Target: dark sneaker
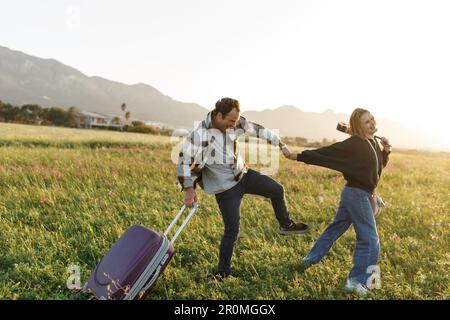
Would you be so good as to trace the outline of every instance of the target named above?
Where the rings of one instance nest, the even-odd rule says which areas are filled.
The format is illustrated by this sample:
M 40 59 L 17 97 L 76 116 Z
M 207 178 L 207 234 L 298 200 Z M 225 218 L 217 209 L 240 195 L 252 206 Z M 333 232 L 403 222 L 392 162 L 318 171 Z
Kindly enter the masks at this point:
M 279 227 L 278 233 L 282 235 L 297 234 L 303 233 L 307 231 L 308 230 L 308 226 L 307 225 L 303 223 L 299 223 L 291 222 L 291 224 L 287 227 Z

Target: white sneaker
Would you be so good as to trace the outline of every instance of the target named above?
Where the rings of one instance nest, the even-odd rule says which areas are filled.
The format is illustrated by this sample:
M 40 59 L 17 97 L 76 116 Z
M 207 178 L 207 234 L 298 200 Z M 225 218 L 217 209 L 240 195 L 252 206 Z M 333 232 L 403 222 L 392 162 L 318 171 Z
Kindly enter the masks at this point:
M 365 296 L 368 294 L 369 290 L 370 289 L 366 286 L 360 283 L 353 278 L 350 278 L 349 280 L 348 278 L 345 287 L 346 291 L 354 292 L 361 296 Z

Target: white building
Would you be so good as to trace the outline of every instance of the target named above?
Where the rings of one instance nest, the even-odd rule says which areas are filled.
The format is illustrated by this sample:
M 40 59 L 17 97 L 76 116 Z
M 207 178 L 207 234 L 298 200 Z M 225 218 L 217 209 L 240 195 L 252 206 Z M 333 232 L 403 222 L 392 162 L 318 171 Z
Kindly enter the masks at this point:
M 81 112 L 84 117 L 84 127 L 87 128 L 91 128 L 112 127 L 121 127 L 123 126 L 122 121 L 119 116 L 120 121 L 113 121 L 115 117 L 113 116 L 107 115 L 91 112 L 85 111 Z

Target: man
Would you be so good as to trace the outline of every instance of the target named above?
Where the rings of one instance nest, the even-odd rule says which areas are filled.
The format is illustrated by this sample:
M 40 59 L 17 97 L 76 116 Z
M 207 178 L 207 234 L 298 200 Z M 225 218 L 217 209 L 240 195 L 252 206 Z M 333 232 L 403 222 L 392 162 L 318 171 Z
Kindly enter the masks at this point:
M 279 225 L 278 233 L 283 235 L 301 233 L 305 232 L 309 228 L 306 224 L 296 223 L 290 219 L 286 206 L 283 186 L 273 179 L 254 170 L 247 168 L 237 148 L 237 139 L 244 134 L 265 139 L 273 145 L 277 145 L 281 148 L 285 147 L 277 135 L 259 125 L 248 121 L 240 115 L 240 105 L 237 100 L 230 98 L 223 98 L 216 103 L 214 110 L 208 113 L 206 120 L 202 121 L 190 134 L 187 138 L 180 153 L 177 170 L 178 179 L 185 193 L 184 203 L 190 207 L 197 199 L 194 189 L 197 184 L 201 185 L 207 194 L 214 194 L 222 215 L 224 223 L 224 234 L 221 241 L 218 268 L 218 276 L 222 278 L 229 276 L 232 272 L 231 263 L 233 250 L 239 233 L 240 215 L 240 205 L 244 194 L 251 194 L 260 195 L 270 199 Z

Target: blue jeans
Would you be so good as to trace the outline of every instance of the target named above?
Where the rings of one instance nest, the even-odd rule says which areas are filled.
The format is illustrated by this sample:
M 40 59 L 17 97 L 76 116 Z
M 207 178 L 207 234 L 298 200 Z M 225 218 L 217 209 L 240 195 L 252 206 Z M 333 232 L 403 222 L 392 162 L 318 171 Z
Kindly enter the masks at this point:
M 353 266 L 349 274 L 349 278 L 354 278 L 362 284 L 366 284 L 371 274 L 367 267 L 376 265 L 379 257 L 380 245 L 375 220 L 369 198 L 371 194 L 359 188 L 345 187 L 342 192 L 339 207 L 334 219 L 319 238 L 309 253 L 303 260 L 308 264 L 316 264 L 325 256 L 332 246 L 335 241 L 353 224 L 356 234 L 356 245 L 354 253 Z
M 244 194 L 251 194 L 260 195 L 271 199 L 272 204 L 277 220 L 282 227 L 290 226 L 291 221 L 286 206 L 283 186 L 273 179 L 254 170 L 250 169 L 248 171 L 238 184 L 232 188 L 216 195 L 216 200 L 220 208 L 224 223 L 224 233 L 221 242 L 219 256 L 218 271 L 227 273 L 231 272 L 231 262 L 233 250 L 239 234 L 240 218 L 240 205 Z

